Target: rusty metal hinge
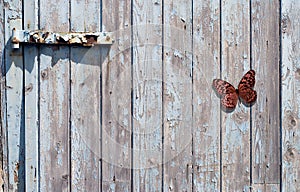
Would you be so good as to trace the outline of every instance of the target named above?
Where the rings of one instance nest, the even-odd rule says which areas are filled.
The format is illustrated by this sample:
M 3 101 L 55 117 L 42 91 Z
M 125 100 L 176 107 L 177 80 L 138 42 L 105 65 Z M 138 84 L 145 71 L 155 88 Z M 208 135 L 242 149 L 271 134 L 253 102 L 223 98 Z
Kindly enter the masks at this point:
M 109 45 L 113 44 L 114 41 L 109 32 L 94 32 L 90 33 L 90 32 L 85 33 L 81 32 L 61 33 L 48 32 L 42 31 L 34 31 L 18 30 L 14 28 L 12 32 L 12 36 L 11 41 L 12 39 L 13 48 L 18 49 L 20 44 L 20 43 L 31 44 L 42 44 L 69 45 L 79 45 L 84 46 L 105 45 Z

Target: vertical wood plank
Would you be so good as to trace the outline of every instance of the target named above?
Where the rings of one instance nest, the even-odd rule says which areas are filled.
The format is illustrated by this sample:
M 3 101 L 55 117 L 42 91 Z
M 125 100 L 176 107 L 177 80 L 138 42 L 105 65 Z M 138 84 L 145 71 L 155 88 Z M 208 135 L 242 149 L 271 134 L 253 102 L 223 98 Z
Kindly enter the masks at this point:
M 39 124 L 38 111 L 39 90 L 38 73 L 38 48 L 35 46 L 24 46 L 24 73 L 25 79 L 24 83 L 25 101 L 25 148 L 25 157 L 26 155 L 25 168 L 26 174 L 25 181 L 26 191 L 38 191 L 39 185 L 38 187 L 39 182 L 38 171 L 39 173 L 38 164 L 38 160 L 39 152 L 38 154 L 39 145 L 38 141 L 39 129 L 38 122 Z M 30 11 L 24 11 L 24 30 L 38 30 L 38 1 L 36 0 L 34 1 L 25 1 L 23 6 L 25 10 L 32 10 Z
M 279 192 L 280 190 L 280 188 L 278 184 L 253 184 L 252 187 L 252 191 L 255 192 L 263 192 L 261 191 L 268 192 Z M 288 191 L 290 191 L 289 189 Z
M 250 181 L 250 120 L 250 109 L 239 103 L 234 112 L 230 113 L 221 112 L 221 124 L 222 138 L 222 155 L 221 159 L 222 163 L 222 191 L 249 191 Z M 222 66 L 222 79 L 226 80 L 236 87 L 244 74 L 246 72 L 250 69 L 250 25 L 249 0 L 239 0 L 225 1 L 223 0 L 221 6 L 222 19 L 221 20 L 222 27 L 221 31 L 222 55 L 221 62 Z
M 70 166 L 69 153 L 70 148 L 69 143 L 69 112 L 70 114 L 69 103 L 70 78 L 69 71 L 69 48 L 62 46 L 41 46 L 40 65 L 40 136 L 40 191 L 69 191 Z M 58 0 L 54 1 L 40 0 L 40 25 L 41 29 L 49 31 L 69 31 L 69 1 Z
M 280 110 L 279 65 L 279 61 L 280 57 L 279 52 L 279 46 L 280 42 L 278 25 L 279 27 L 279 1 L 260 1 L 256 0 L 251 2 L 252 11 L 251 15 L 252 19 L 252 66 L 256 71 L 256 83 L 255 88 L 258 94 L 258 98 L 256 103 L 253 107 L 252 152 L 252 175 L 253 183 L 265 184 L 278 184 L 279 189 L 280 177 L 280 123 Z
M 6 123 L 7 139 L 8 171 L 9 182 L 6 189 L 10 191 L 25 190 L 23 181 L 25 180 L 24 165 L 24 157 L 25 153 L 24 144 L 24 118 L 23 114 L 24 110 L 23 89 L 23 60 L 22 58 L 23 54 L 22 49 L 13 50 L 10 40 L 13 28 L 22 29 L 22 1 L 18 0 L 12 0 L 6 1 L 5 10 L 5 41 L 6 45 L 5 49 L 6 89 L 6 103 L 7 101 L 6 117 L 7 125 Z
M 71 31 L 80 32 L 92 32 L 99 31 L 100 29 L 100 4 L 101 0 L 89 0 L 81 1 L 71 0 L 71 14 L 70 18 L 71 22 Z
M 103 31 L 108 31 L 113 32 L 115 43 L 111 46 L 109 54 L 102 66 L 102 94 L 103 98 L 102 113 L 102 182 L 102 191 L 131 191 L 131 159 L 132 155 L 131 151 L 131 124 L 131 53 L 131 0 L 102 0 L 102 15 Z
M 300 101 L 299 97 L 300 83 L 300 47 L 299 49 L 300 41 L 300 5 L 298 1 L 294 0 L 283 0 L 281 3 L 282 7 L 281 16 L 281 30 L 282 52 L 282 72 L 281 76 L 282 92 L 282 110 L 281 114 L 282 120 L 282 191 L 300 191 L 300 185 L 299 181 L 300 175 L 300 131 L 299 127 L 300 119 Z
M 99 161 L 100 157 L 100 147 L 101 143 L 100 138 L 100 131 L 101 127 L 100 122 L 100 100 L 101 102 L 100 93 L 100 56 L 99 58 L 100 51 L 99 47 L 91 48 L 83 57 L 84 49 L 88 48 L 77 48 L 72 48 L 71 55 L 72 60 L 71 71 L 71 78 L 72 82 L 71 87 L 71 103 L 72 109 L 71 114 L 72 132 L 71 136 L 72 144 L 71 156 L 72 168 L 72 191 L 91 191 L 99 189 L 100 175 L 100 165 Z
M 220 124 L 220 114 L 219 101 L 211 87 L 212 79 L 220 77 L 220 5 L 218 0 L 212 1 L 193 1 L 193 29 L 194 33 L 193 40 L 193 51 L 194 55 L 193 64 L 193 132 L 193 191 L 220 191 Z
M 162 191 L 162 181 L 163 177 L 162 172 L 162 119 L 162 59 L 162 25 L 162 1 L 145 1 L 133 0 L 133 33 L 133 66 L 132 70 L 133 78 L 133 160 L 133 191 Z
M 172 2 L 164 1 L 164 43 L 164 50 L 163 93 L 164 93 L 163 98 L 164 138 L 164 158 L 163 162 L 164 170 L 164 191 L 192 191 L 192 19 L 192 1 L 188 0 L 177 0 Z
M 7 191 L 8 189 L 7 185 L 8 183 L 8 176 L 7 171 L 8 173 L 7 167 L 8 169 L 7 162 L 7 141 L 6 112 L 6 100 L 5 79 L 5 48 L 6 44 L 5 39 L 6 34 L 5 33 L 5 25 L 4 2 L 0 0 L 0 33 L 4 35 L 0 36 L 0 85 L 0 117 L 1 118 L 0 123 L 1 129 L 0 154 L 1 152 L 0 159 L 0 187 L 4 189 L 3 191 Z
M 72 182 L 72 191 L 100 191 L 100 144 L 101 146 L 100 133 L 101 128 L 100 121 L 101 106 L 100 89 L 100 76 L 101 72 L 100 47 L 96 46 L 91 48 L 79 47 L 71 48 L 71 108 L 71 125 L 72 129 L 71 138 L 71 142 Z M 100 1 L 82 1 L 72 0 L 71 3 L 71 19 L 70 19 L 72 31 L 91 31 L 95 32 L 100 30 Z

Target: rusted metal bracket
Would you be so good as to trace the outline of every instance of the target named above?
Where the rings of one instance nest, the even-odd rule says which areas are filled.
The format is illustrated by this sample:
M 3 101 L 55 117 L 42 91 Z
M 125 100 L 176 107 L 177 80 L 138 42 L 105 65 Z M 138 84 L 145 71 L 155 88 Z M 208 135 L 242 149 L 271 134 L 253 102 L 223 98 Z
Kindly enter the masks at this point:
M 13 48 L 18 50 L 20 43 L 31 44 L 42 44 L 69 45 L 87 46 L 102 45 L 108 45 L 113 44 L 114 41 L 112 37 L 111 38 L 111 33 L 105 32 L 83 33 L 79 32 L 65 33 L 59 33 L 40 31 L 34 31 L 18 30 L 14 28 L 12 32 L 12 40 Z

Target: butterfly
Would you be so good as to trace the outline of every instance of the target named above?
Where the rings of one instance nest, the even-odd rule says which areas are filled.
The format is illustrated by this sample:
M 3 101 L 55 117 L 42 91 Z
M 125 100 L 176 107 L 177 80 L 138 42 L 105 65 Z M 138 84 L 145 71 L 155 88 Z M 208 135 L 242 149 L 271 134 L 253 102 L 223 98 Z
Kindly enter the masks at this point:
M 255 71 L 253 70 L 249 70 L 242 78 L 238 86 L 238 89 L 235 89 L 234 86 L 227 82 L 223 80 L 219 79 L 214 79 L 212 84 L 213 88 L 217 94 L 221 99 L 221 103 L 222 109 L 226 112 L 232 112 L 235 108 L 237 104 L 238 100 L 239 100 L 246 106 L 252 106 L 255 102 L 257 98 L 257 91 L 253 90 L 255 83 Z

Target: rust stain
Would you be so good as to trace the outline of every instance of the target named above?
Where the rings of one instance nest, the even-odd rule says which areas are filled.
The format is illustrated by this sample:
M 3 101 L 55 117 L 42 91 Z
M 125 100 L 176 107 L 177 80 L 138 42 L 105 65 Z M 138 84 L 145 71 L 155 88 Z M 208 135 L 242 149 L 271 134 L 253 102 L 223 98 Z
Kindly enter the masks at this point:
M 19 163 L 16 163 L 15 166 L 16 166 L 14 170 L 14 182 L 17 183 L 18 181 L 18 173 L 19 167 Z
M 0 168 L 0 187 L 3 188 L 4 184 L 4 179 L 5 175 L 4 177 L 5 171 L 4 173 L 3 169 Z
M 40 31 L 33 31 L 19 30 L 13 29 L 13 33 L 12 42 L 14 44 L 14 48 L 19 48 L 19 43 L 40 44 L 52 44 L 56 45 L 60 44 L 65 45 L 70 45 L 72 44 L 86 46 L 93 46 L 97 44 L 111 44 L 114 42 L 113 40 L 108 33 L 101 32 L 89 33 L 73 32 L 75 33 L 60 33 Z
M 18 37 L 13 37 L 12 40 L 13 43 L 20 43 L 20 41 L 16 38 Z
M 93 35 L 86 35 L 85 37 L 86 39 L 86 43 L 87 41 L 86 45 L 90 45 L 90 46 L 96 43 L 97 43 L 97 36 Z

